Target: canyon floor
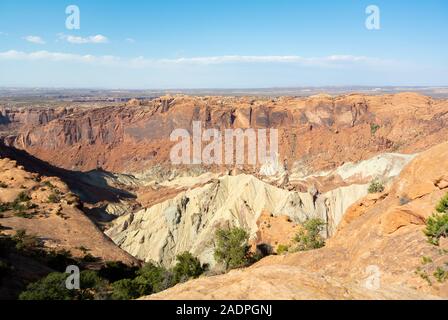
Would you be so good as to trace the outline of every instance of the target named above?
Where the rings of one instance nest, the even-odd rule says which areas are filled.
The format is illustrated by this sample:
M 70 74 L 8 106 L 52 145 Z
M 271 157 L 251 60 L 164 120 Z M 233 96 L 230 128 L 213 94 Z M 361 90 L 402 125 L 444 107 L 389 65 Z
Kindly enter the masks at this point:
M 429 280 L 421 274 L 432 275 L 439 268 L 448 268 L 448 242 L 442 238 L 438 247 L 428 243 L 423 231 L 438 202 L 448 191 L 448 100 L 410 93 L 380 95 L 352 94 L 336 95 L 320 94 L 308 97 L 210 96 L 169 95 L 94 106 L 55 102 L 50 106 L 0 104 L 0 203 L 7 204 L 26 195 L 25 207 L 18 213 L 6 207 L 0 219 L 3 234 L 13 235 L 19 229 L 38 236 L 46 250 L 68 250 L 75 257 L 83 258 L 87 251 L 101 263 L 108 261 L 121 261 L 132 266 L 152 261 L 167 267 L 172 266 L 178 254 L 188 251 L 213 270 L 220 269 L 214 258 L 214 236 L 217 229 L 223 227 L 239 227 L 248 231 L 250 246 L 266 245 L 272 248 L 273 254 L 246 268 L 219 275 L 203 276 L 142 299 L 448 299 L 448 282 Z M 184 129 L 191 133 L 194 122 L 200 122 L 204 129 L 278 129 L 279 149 L 274 161 L 252 165 L 217 164 L 173 165 L 170 161 L 170 152 L 176 143 L 169 138 L 174 129 Z M 276 254 L 280 245 L 290 244 L 300 225 L 311 218 L 318 218 L 325 222 L 326 247 L 304 252 Z M 36 279 L 52 270 L 39 265 L 34 272 L 21 271 L 22 277 Z M 18 258 L 14 262 L 18 269 L 32 270 L 32 261 L 21 262 Z M 385 190 L 369 192 L 371 181 L 381 181 Z M 19 279 L 9 285 L 23 286 Z

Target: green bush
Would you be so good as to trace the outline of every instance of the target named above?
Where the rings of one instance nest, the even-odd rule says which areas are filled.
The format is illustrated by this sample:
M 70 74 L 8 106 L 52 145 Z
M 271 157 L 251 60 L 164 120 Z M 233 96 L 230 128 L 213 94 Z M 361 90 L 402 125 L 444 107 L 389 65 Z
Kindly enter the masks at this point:
M 43 185 L 49 187 L 47 188 L 53 189 L 55 188 L 53 184 L 49 181 L 45 181 L 44 183 L 43 181 Z
M 422 257 L 422 264 L 425 265 L 433 262 L 432 258 L 431 257 L 423 256 Z
M 24 211 L 29 209 L 33 209 L 37 207 L 38 206 L 30 202 L 31 199 L 26 192 L 21 192 L 12 203 L 4 204 L 1 205 L 1 207 L 0 211 L 13 210 L 20 213 Z
M 232 228 L 227 230 L 225 229 L 218 229 L 216 232 L 216 246 L 214 256 L 218 263 L 223 263 L 226 270 L 228 270 L 245 266 L 249 263 L 250 259 L 248 242 L 249 236 L 247 232 L 243 229 L 239 228 Z
M 85 270 L 80 273 L 80 290 L 71 290 L 75 292 L 75 300 L 92 300 L 98 298 L 103 298 L 107 289 L 107 281 L 98 276 L 97 272 L 92 270 Z
M 164 267 L 160 265 L 157 265 L 151 262 L 149 262 L 142 267 L 137 273 L 137 280 L 141 283 L 148 283 L 151 287 L 154 293 L 162 291 L 174 285 L 175 284 L 172 273 Z
M 23 202 L 27 202 L 27 201 L 31 200 L 31 199 L 27 193 L 25 192 L 20 192 L 18 196 L 17 197 L 14 202 L 18 203 Z
M 428 242 L 434 245 L 439 245 L 439 241 L 441 237 L 448 237 L 448 213 L 435 213 L 427 219 L 426 224 L 426 228 L 423 233 L 428 237 Z
M 436 211 L 440 213 L 448 213 L 448 192 L 439 202 L 437 206 L 436 207 Z
M 51 273 L 44 278 L 28 285 L 26 290 L 19 295 L 19 300 L 91 300 L 102 293 L 106 290 L 106 282 L 98 276 L 95 271 L 85 270 L 80 273 L 80 290 L 70 290 L 66 288 L 66 280 L 69 275 L 68 273 L 63 273 L 55 272 Z
M 34 215 L 32 213 L 28 213 L 23 211 L 19 211 L 14 213 L 14 216 L 27 219 L 32 219 Z
M 373 123 L 370 126 L 372 136 L 373 134 L 374 136 L 380 127 L 380 125 Z
M 38 281 L 27 286 L 27 289 L 19 295 L 19 300 L 70 300 L 74 299 L 74 290 L 68 290 L 65 285 L 66 278 L 69 276 L 65 273 L 56 273 L 51 273 L 46 277 Z
M 277 254 L 280 255 L 288 253 L 289 249 L 289 245 L 279 244 L 276 251 L 277 251 Z
M 369 186 L 368 191 L 368 193 L 379 193 L 383 192 L 385 188 L 383 182 L 377 179 L 374 179 Z
M 296 235 L 294 241 L 296 244 L 295 251 L 304 251 L 316 249 L 323 247 L 325 245 L 325 241 L 321 235 L 321 233 L 325 227 L 326 223 L 320 219 L 316 218 L 312 218 L 314 219 L 309 219 L 303 223 L 302 227 Z
M 433 274 L 437 281 L 441 283 L 445 282 L 448 278 L 448 271 L 445 270 L 441 267 L 437 267 L 436 271 Z
M 124 279 L 114 282 L 112 286 L 113 291 L 111 297 L 115 300 L 126 300 L 135 299 L 145 295 L 151 294 L 152 290 L 151 286 L 148 281 L 140 277 L 133 279 Z
M 192 278 L 196 278 L 200 276 L 204 271 L 204 269 L 201 264 L 199 260 L 190 253 L 189 252 L 185 252 L 176 256 L 177 262 L 173 269 L 174 281 L 177 283 L 186 281 Z
M 57 194 L 53 193 L 49 195 L 48 200 L 49 203 L 58 203 L 60 202 L 60 198 Z
M 41 248 L 42 244 L 40 240 L 35 235 L 31 235 L 27 234 L 26 230 L 22 229 L 20 229 L 16 231 L 16 233 L 12 238 L 12 239 L 16 244 L 15 246 L 17 250 L 22 251 L 32 251 Z

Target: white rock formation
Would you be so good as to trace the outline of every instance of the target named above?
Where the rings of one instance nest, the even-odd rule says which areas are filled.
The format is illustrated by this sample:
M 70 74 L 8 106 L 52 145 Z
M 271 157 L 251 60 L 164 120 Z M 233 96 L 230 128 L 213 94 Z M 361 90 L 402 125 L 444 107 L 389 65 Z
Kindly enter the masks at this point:
M 265 183 L 252 176 L 243 174 L 236 176 L 225 176 L 213 183 L 181 193 L 174 198 L 135 213 L 120 217 L 114 221 L 113 227 L 106 232 L 119 246 L 134 256 L 147 261 L 153 260 L 169 266 L 174 260 L 176 255 L 184 251 L 189 251 L 200 258 L 203 263 L 213 264 L 214 233 L 219 226 L 229 225 L 242 227 L 249 231 L 252 238 L 257 231 L 257 221 L 263 210 L 270 212 L 275 215 L 288 215 L 293 221 L 301 222 L 311 217 L 319 217 L 329 222 L 329 230 L 333 230 L 347 207 L 366 193 L 367 185 L 345 187 L 338 191 L 333 191 L 315 198 L 311 194 L 287 191 Z
M 338 176 L 346 181 L 351 180 L 360 180 L 371 179 L 377 177 L 386 177 L 388 178 L 396 176 L 401 172 L 402 168 L 417 156 L 417 154 L 408 154 L 384 153 L 363 161 L 356 163 L 349 162 L 333 170 L 320 172 L 309 174 L 302 169 L 298 163 L 292 168 L 290 176 L 290 181 L 305 180 L 311 178 L 319 177 Z
M 304 193 L 282 189 L 262 181 L 253 176 L 242 174 L 235 176 L 223 176 L 204 185 L 181 193 L 173 198 L 140 211 L 122 216 L 116 219 L 110 229 L 106 232 L 120 247 L 139 259 L 160 262 L 168 266 L 173 263 L 177 254 L 188 250 L 199 258 L 204 263 L 214 264 L 213 252 L 214 248 L 213 240 L 216 229 L 220 226 L 236 226 L 245 228 L 253 238 L 257 231 L 257 222 L 263 210 L 276 215 L 286 215 L 299 224 L 309 218 L 317 217 L 327 222 L 327 236 L 332 236 L 344 213 L 349 206 L 367 194 L 368 184 L 352 184 L 321 194 L 311 188 Z M 329 173 L 351 181 L 372 176 L 380 176 L 386 179 L 398 175 L 401 170 L 414 156 L 385 154 L 357 164 L 347 164 Z

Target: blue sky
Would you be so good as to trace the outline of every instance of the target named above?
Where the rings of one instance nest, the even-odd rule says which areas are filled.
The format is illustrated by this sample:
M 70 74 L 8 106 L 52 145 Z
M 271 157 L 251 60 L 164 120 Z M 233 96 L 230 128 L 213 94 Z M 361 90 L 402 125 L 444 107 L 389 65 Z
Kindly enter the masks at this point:
M 110 1 L 0 0 L 0 86 L 135 88 L 244 88 L 294 86 L 361 85 L 383 86 L 388 85 L 448 85 L 448 0 L 407 1 L 319 0 L 310 1 L 284 0 L 220 0 Z M 80 30 L 68 30 L 65 26 L 66 15 L 65 10 L 68 5 L 77 5 L 80 10 Z M 365 27 L 366 9 L 370 5 L 376 5 L 380 10 L 380 30 L 369 30 Z

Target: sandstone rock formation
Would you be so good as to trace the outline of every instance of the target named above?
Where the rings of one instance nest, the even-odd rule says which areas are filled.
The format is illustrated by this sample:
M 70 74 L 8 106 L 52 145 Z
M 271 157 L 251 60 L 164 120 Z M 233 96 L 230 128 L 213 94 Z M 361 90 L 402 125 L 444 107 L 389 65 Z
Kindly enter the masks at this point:
M 224 176 L 210 181 L 200 186 L 194 186 L 186 191 L 179 191 L 176 196 L 137 212 L 124 215 L 114 221 L 112 227 L 106 233 L 122 248 L 134 256 L 147 261 L 155 261 L 170 265 L 178 254 L 184 251 L 190 251 L 201 259 L 203 263 L 214 265 L 213 252 L 213 239 L 217 228 L 229 225 L 245 228 L 250 234 L 252 241 L 262 241 L 256 237 L 259 230 L 259 220 L 263 212 L 278 216 L 286 216 L 297 224 L 309 218 L 319 218 L 327 223 L 326 235 L 331 236 L 334 232 L 347 208 L 355 202 L 367 194 L 368 184 L 353 184 L 335 188 L 324 193 L 289 191 L 264 182 L 251 175 L 241 174 L 236 176 Z M 398 174 L 410 156 L 390 155 L 376 158 L 356 164 L 348 164 L 344 168 L 331 172 L 332 180 L 343 180 L 343 173 L 351 177 L 370 177 L 380 176 L 386 180 Z M 290 241 L 290 233 L 286 233 L 280 242 L 284 244 Z M 270 236 L 264 234 L 263 239 L 267 241 Z M 268 241 L 266 244 L 277 245 Z
M 228 274 L 191 281 L 150 297 L 149 299 L 339 299 L 383 299 L 448 298 L 448 284 L 435 281 L 430 285 L 416 272 L 422 268 L 427 268 L 429 273 L 438 264 L 446 263 L 448 243 L 443 242 L 439 248 L 429 244 L 423 233 L 425 220 L 434 210 L 435 205 L 448 190 L 446 183 L 448 148 L 448 143 L 443 143 L 421 154 L 407 166 L 389 189 L 383 194 L 373 197 L 369 195 L 348 210 L 338 231 L 322 249 L 282 256 L 273 256 L 265 258 L 250 268 L 234 271 Z M 428 264 L 422 264 L 422 256 L 430 257 L 432 262 Z M 405 194 L 408 198 L 406 204 L 399 200 Z
M 410 93 L 393 95 L 369 96 L 356 94 L 335 97 L 317 96 L 302 98 L 285 97 L 273 99 L 242 97 L 196 97 L 182 96 L 164 97 L 121 108 L 107 107 L 71 113 L 34 128 L 23 128 L 12 144 L 39 158 L 59 167 L 86 171 L 100 167 L 108 171 L 134 173 L 147 170 L 155 164 L 169 165 L 169 150 L 174 143 L 168 140 L 173 129 L 182 128 L 191 130 L 193 121 L 201 121 L 205 128 L 279 128 L 280 161 L 285 160 L 290 168 L 297 160 L 309 174 L 318 170 L 328 170 L 336 168 L 347 162 L 358 162 L 386 152 L 416 153 L 443 141 L 448 133 L 447 101 L 434 99 Z

